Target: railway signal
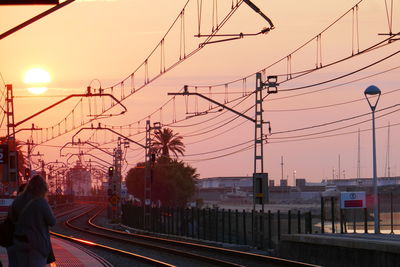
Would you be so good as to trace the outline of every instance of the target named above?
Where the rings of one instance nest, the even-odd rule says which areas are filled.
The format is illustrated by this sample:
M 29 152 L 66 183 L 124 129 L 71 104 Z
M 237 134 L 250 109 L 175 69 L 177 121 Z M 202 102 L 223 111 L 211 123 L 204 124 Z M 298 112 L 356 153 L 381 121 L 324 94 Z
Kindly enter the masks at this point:
M 108 174 L 110 178 L 112 178 L 114 174 L 114 167 L 112 166 L 108 168 Z
M 31 171 L 30 168 L 25 168 L 24 172 L 24 176 L 25 180 L 28 180 L 29 179 L 31 175 Z

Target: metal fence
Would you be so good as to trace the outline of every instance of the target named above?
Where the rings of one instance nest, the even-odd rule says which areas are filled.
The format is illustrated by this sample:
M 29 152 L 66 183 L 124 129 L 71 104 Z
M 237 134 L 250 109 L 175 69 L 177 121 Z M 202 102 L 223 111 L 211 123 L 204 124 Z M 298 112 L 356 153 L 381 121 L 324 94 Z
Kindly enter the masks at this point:
M 292 210 L 282 212 L 278 210 L 274 212 L 268 211 L 264 213 L 257 211 L 252 211 L 211 208 L 151 208 L 151 220 L 149 225 L 144 225 L 143 214 L 143 207 L 139 207 L 128 204 L 122 205 L 122 223 L 130 227 L 168 235 L 181 236 L 194 239 L 253 246 L 260 248 L 275 248 L 283 235 L 288 234 L 358 233 L 372 233 L 374 227 L 373 210 L 370 206 L 364 209 L 340 210 L 338 198 L 323 198 L 321 203 L 319 212 Z M 380 210 L 381 232 L 391 234 L 400 233 L 400 195 L 395 195 L 391 193 L 380 194 Z
M 249 212 L 236 210 L 213 208 L 214 209 L 207 208 L 203 209 L 199 208 L 151 208 L 151 225 L 144 225 L 143 214 L 144 214 L 143 207 L 133 206 L 128 204 L 122 206 L 122 223 L 133 228 L 169 235 L 181 236 L 195 239 L 252 246 L 262 248 L 274 248 L 280 239 L 282 234 L 303 233 L 311 233 L 318 230 L 313 226 L 318 218 L 316 215 L 314 218 L 311 212 L 289 211 L 285 214 L 278 211 L 275 214 L 270 211 L 263 213 L 255 211 Z
M 367 199 L 367 208 L 359 209 L 339 209 L 339 200 L 336 198 L 328 198 L 324 199 L 321 199 L 321 207 L 320 218 L 321 232 L 334 233 L 374 233 L 374 222 L 372 202 L 372 198 Z M 400 234 L 400 194 L 396 192 L 381 192 L 379 195 L 379 212 L 380 232 L 384 234 Z

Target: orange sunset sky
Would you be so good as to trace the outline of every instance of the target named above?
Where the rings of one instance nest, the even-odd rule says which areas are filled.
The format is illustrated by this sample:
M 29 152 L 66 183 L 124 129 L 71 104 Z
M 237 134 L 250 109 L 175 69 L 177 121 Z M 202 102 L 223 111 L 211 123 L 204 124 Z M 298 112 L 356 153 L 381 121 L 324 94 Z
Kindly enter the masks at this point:
M 393 13 L 385 8 L 385 1 L 362 1 L 329 29 L 323 31 L 360 1 L 340 0 L 332 1 L 252 0 L 273 21 L 275 28 L 268 33 L 225 42 L 208 44 L 173 68 L 122 101 L 128 110 L 124 115 L 100 118 L 92 123 L 110 126 L 133 139 L 143 143 L 145 121 L 159 122 L 183 136 L 187 154 L 181 158 L 197 169 L 201 178 L 221 176 L 240 176 L 253 174 L 253 154 L 254 124 L 225 110 L 220 112 L 213 106 L 208 115 L 190 116 L 209 109 L 210 104 L 200 98 L 177 96 L 173 102 L 167 92 L 179 92 L 184 85 L 190 85 L 189 90 L 200 92 L 241 112 L 254 117 L 254 95 L 247 97 L 242 96 L 254 90 L 255 73 L 271 65 L 263 74 L 278 75 L 278 93 L 269 95 L 263 103 L 265 120 L 270 121 L 272 132 L 264 149 L 264 170 L 276 183 L 281 177 L 281 156 L 284 158 L 284 177 L 293 185 L 293 178 L 304 178 L 314 182 L 339 177 L 338 168 L 340 155 L 341 178 L 357 178 L 358 129 L 360 129 L 360 163 L 361 177 L 372 177 L 371 130 L 370 114 L 351 120 L 344 119 L 371 112 L 362 92 L 372 83 L 383 91 L 376 112 L 378 176 L 388 175 L 388 165 L 392 176 L 400 176 L 399 147 L 399 107 L 393 106 L 400 103 L 400 59 L 398 42 L 385 42 L 362 54 L 357 53 L 375 45 L 389 37 L 377 34 L 400 31 L 400 1 L 394 1 Z M 15 122 L 19 121 L 70 94 L 84 93 L 88 84 L 94 89 L 115 86 L 107 91 L 119 98 L 139 87 L 146 76 L 140 66 L 161 40 L 187 1 L 183 0 L 164 1 L 110 0 L 79 0 L 5 38 L 0 41 L 0 72 L 4 82 L 0 80 L 2 92 L 5 84 L 14 84 Z M 183 46 L 181 36 L 181 17 L 165 38 L 162 54 L 159 48 L 148 61 L 148 73 L 150 79 L 197 48 L 204 38 L 193 37 L 197 33 L 210 34 L 213 27 L 222 21 L 233 5 L 242 2 L 235 0 L 204 1 L 190 0 L 185 8 L 184 23 L 185 41 Z M 44 154 L 43 159 L 48 162 L 57 159 L 65 162 L 67 157 L 60 157 L 60 149 L 80 129 L 70 130 L 82 121 L 86 122 L 102 109 L 102 100 L 74 98 L 20 126 L 29 128 L 32 123 L 46 130 L 33 132 L 21 131 L 16 138 L 25 141 L 31 138 L 38 143 L 33 152 Z M 221 34 L 256 33 L 269 26 L 267 22 L 243 2 L 217 33 Z M 0 6 L 0 29 L 1 33 L 46 10 L 50 6 Z M 51 79 L 46 92 L 38 96 L 31 95 L 23 77 L 30 68 L 42 68 L 50 73 Z M 111 134 L 83 131 L 77 138 L 98 142 L 111 151 L 115 146 Z M 144 158 L 144 150 L 132 144 L 126 151 L 125 172 Z M 289 80 L 288 71 L 294 73 L 313 69 L 317 66 L 322 68 Z M 99 151 L 92 151 L 96 156 L 112 163 L 111 157 Z M 107 114 L 119 114 L 122 109 L 116 105 Z M 1 135 L 6 134 L 6 122 L 2 120 Z M 134 82 L 128 77 L 139 67 Z M 48 135 L 61 135 L 48 141 L 43 141 Z M 328 67 L 324 66 L 343 59 L 347 59 Z M 202 5 L 200 20 L 198 8 L 200 1 Z M 74 119 L 68 116 L 75 107 Z M 321 127 L 316 126 L 330 122 L 338 122 Z M 301 46 L 321 33 L 306 46 Z M 77 150 L 65 148 L 64 153 Z M 212 4 L 217 3 L 217 12 Z M 287 90 L 300 87 L 304 89 Z M 4 96 L 0 103 L 4 105 Z

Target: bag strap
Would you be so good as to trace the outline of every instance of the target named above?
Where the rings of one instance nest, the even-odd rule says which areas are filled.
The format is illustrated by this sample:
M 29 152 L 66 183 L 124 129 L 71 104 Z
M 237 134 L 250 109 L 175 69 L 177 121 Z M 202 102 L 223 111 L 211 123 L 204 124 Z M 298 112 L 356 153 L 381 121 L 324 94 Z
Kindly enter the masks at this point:
M 18 216 L 17 222 L 18 220 L 18 219 L 22 217 L 22 216 L 30 205 L 31 205 L 31 203 L 35 201 L 37 198 L 32 198 L 24 207 L 21 212 Z

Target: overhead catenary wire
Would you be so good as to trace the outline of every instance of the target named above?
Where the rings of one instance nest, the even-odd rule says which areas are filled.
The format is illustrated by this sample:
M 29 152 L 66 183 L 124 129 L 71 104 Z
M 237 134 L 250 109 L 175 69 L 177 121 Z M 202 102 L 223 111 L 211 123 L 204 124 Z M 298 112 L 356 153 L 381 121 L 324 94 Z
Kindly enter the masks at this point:
M 274 135 L 287 133 L 301 131 L 307 130 L 315 128 L 324 127 L 330 125 L 347 121 L 363 117 L 371 114 L 369 111 L 368 113 L 364 113 L 359 115 L 357 115 L 342 119 L 324 123 L 316 125 L 305 127 L 294 129 L 281 131 L 273 132 L 270 134 Z M 400 105 L 400 104 L 395 104 L 375 111 L 378 113 L 395 107 L 396 107 Z
M 371 119 L 368 119 L 366 120 L 341 127 L 320 132 L 307 134 L 295 136 L 291 136 L 279 137 L 275 138 L 273 137 L 269 137 L 269 139 L 288 139 L 293 138 L 310 136 L 315 135 L 332 132 L 355 126 L 364 123 L 371 121 Z M 400 108 L 393 111 L 387 113 L 376 117 L 377 119 L 383 117 L 384 117 L 397 112 L 400 111 Z M 307 127 L 310 129 L 320 127 L 320 125 L 315 125 L 315 127 Z M 343 120 L 338 120 L 340 121 L 336 121 L 335 123 L 343 122 Z M 290 131 L 293 132 L 294 130 Z
M 348 14 L 351 13 L 354 8 L 358 7 L 363 0 L 361 0 L 352 7 L 333 22 L 313 37 L 292 51 L 292 52 L 276 61 L 264 68 L 256 72 L 240 78 L 227 82 L 217 84 L 209 85 L 188 85 L 191 87 L 205 88 L 214 87 L 218 87 L 235 83 L 242 81 L 243 79 L 247 79 L 253 76 L 259 72 L 265 73 L 267 69 L 268 69 L 277 64 L 286 60 L 290 56 L 298 52 L 303 48 L 315 40 L 320 36 L 331 28 Z M 388 42 L 394 38 L 391 36 L 370 46 L 359 52 L 324 65 L 323 66 L 311 69 L 303 70 L 293 73 L 291 73 L 291 76 L 297 78 L 301 76 L 293 76 L 296 74 L 303 76 L 303 75 L 308 74 L 317 70 L 331 66 L 342 62 L 354 57 L 371 51 L 379 47 L 388 45 L 392 42 Z M 288 76 L 288 73 L 284 74 L 273 74 L 279 76 Z M 295 78 L 293 78 L 286 80 L 291 80 Z
M 397 66 L 392 68 L 376 73 L 362 77 L 349 81 L 334 85 L 308 92 L 304 92 L 293 95 L 285 96 L 281 97 L 277 97 L 268 100 L 269 102 L 274 101 L 292 98 L 302 96 L 320 92 L 350 84 L 360 81 L 370 78 L 387 73 L 388 72 L 395 70 L 400 68 L 400 66 Z M 381 93 L 384 94 L 386 93 Z
M 396 66 L 398 67 L 391 68 L 387 70 L 363 77 L 347 82 L 321 89 L 316 90 L 311 92 L 302 93 L 295 96 L 305 95 L 307 94 L 319 92 L 321 91 L 330 89 L 349 84 L 354 82 L 359 81 L 379 75 L 392 71 L 399 68 L 400 66 Z M 177 125 L 176 126 L 174 122 L 165 126 L 182 127 L 186 127 L 197 126 L 202 123 L 210 121 L 222 115 L 223 114 L 218 114 L 218 115 L 201 122 L 194 123 L 194 124 L 187 125 L 181 126 Z M 309 109 L 322 108 L 334 106 L 344 104 L 357 102 L 355 101 L 360 101 L 363 99 L 357 99 L 359 100 L 348 101 L 346 102 L 329 105 L 322 106 L 309 108 Z M 288 96 L 284 97 L 276 98 L 268 100 L 269 101 L 274 101 L 278 99 L 284 99 L 288 98 L 293 97 L 293 96 Z M 396 90 L 390 91 L 382 94 L 382 95 L 391 93 L 395 91 L 397 91 L 397 88 Z M 295 111 L 302 110 L 306 110 L 307 108 L 303 109 L 292 110 Z M 268 110 L 268 112 L 274 112 L 274 110 Z M 244 96 L 247 98 L 251 94 Z M 286 111 L 284 110 L 276 110 L 279 111 Z
M 316 136 L 304 138 L 294 139 L 296 138 L 291 139 L 277 140 L 268 141 L 269 144 L 275 144 L 293 142 L 297 142 L 313 140 L 329 138 L 337 137 L 345 135 L 353 134 L 358 133 L 359 130 L 355 131 L 353 131 L 341 133 L 337 133 L 328 135 Z M 370 131 L 373 129 L 370 128 L 366 129 L 360 130 L 360 132 L 365 132 Z M 380 127 L 376 127 L 376 129 L 384 129 L 388 127 L 389 126 L 378 126 Z M 400 126 L 400 123 L 394 123 L 396 124 L 391 124 L 391 126 Z
M 184 56 L 169 66 L 164 66 L 164 69 L 161 73 L 157 74 L 153 77 L 149 77 L 147 73 L 145 83 L 136 88 L 131 88 L 131 90 L 126 93 L 121 91 L 121 97 L 120 101 L 123 101 L 127 98 L 140 90 L 144 88 L 149 84 L 160 77 L 167 72 L 171 70 L 181 63 L 195 54 L 199 51 L 206 46 L 199 46 L 188 52 L 184 52 Z M 243 1 L 238 1 L 236 5 L 232 6 L 229 12 L 219 20 L 218 25 L 210 35 L 206 38 L 206 42 L 214 37 L 215 34 L 221 29 L 237 10 Z M 152 51 L 149 56 L 145 59 L 144 63 L 140 64 L 133 73 L 132 73 L 126 78 L 112 86 L 102 88 L 97 90 L 111 90 L 111 91 L 119 85 L 125 84 L 126 80 L 130 78 L 134 78 L 135 72 L 144 66 L 148 71 L 148 60 L 150 56 L 154 54 L 157 48 L 162 42 L 160 42 Z M 115 106 L 111 103 L 110 107 L 103 107 L 100 113 L 90 119 L 86 121 L 82 121 L 82 125 L 92 122 L 100 117 Z M 171 28 L 176 24 L 184 13 L 186 7 L 190 0 L 188 0 L 179 14 L 171 25 L 167 32 L 161 40 L 165 40 L 166 35 L 170 32 Z M 64 133 L 54 135 L 49 139 L 47 139 L 40 143 L 49 141 L 73 130 L 79 127 L 73 127 Z M 53 126 L 47 128 L 52 129 L 58 126 L 57 124 Z
M 291 142 L 295 142 L 311 140 L 329 138 L 336 137 L 344 135 L 353 134 L 359 131 L 354 131 L 343 133 L 337 133 L 330 135 L 318 136 L 309 137 L 315 134 L 304 136 L 302 136 L 307 138 L 292 137 L 294 139 L 288 139 L 280 140 L 280 138 L 275 139 L 273 138 L 267 138 L 267 143 L 270 145 L 281 143 Z M 213 160 L 226 157 L 246 151 L 252 149 L 255 145 L 251 145 L 244 148 L 237 150 L 233 152 L 213 157 L 198 159 L 184 159 L 188 162 L 200 162 L 204 161 Z M 350 126 L 343 127 L 339 128 L 342 129 L 358 125 L 367 122 L 372 121 L 369 118 L 368 120 L 356 123 Z M 386 114 L 379 116 L 378 118 L 386 116 L 395 112 L 398 112 L 400 109 L 390 112 Z M 325 131 L 317 134 L 327 133 L 336 131 L 337 129 L 329 131 Z M 389 127 L 387 126 L 380 127 L 376 127 L 376 129 L 381 129 Z M 399 126 L 400 123 L 394 123 L 396 124 L 391 124 L 391 126 Z M 369 131 L 372 129 L 366 129 L 361 132 Z M 253 142 L 253 140 L 251 140 L 244 143 Z M 210 154 L 205 152 L 201 154 Z
M 311 87 L 319 86 L 320 85 L 331 82 L 347 77 L 364 70 L 369 68 L 386 60 L 400 53 L 400 50 L 397 51 L 387 56 L 356 70 L 350 72 L 336 77 L 331 79 L 326 80 L 321 82 L 316 83 L 303 86 L 296 87 L 292 88 L 285 89 L 281 89 L 280 92 L 294 91 L 298 90 L 307 89 Z
M 296 89 L 296 90 L 305 89 L 319 85 L 321 85 L 327 83 L 344 78 L 345 77 L 349 76 L 366 69 L 384 61 L 390 58 L 395 55 L 397 55 L 400 51 L 398 51 L 390 55 L 361 68 L 354 71 L 350 73 L 336 77 L 335 78 L 324 81 L 317 84 L 313 84 L 307 85 L 300 87 L 296 88 L 284 89 L 279 90 L 281 91 L 290 91 Z M 173 125 L 179 121 L 175 121 L 175 123 L 172 123 L 169 125 Z M 389 69 L 388 71 L 398 68 L 397 66 L 396 68 Z M 174 127 L 181 127 L 183 126 L 179 126 L 175 125 Z M 361 80 L 363 78 L 361 78 L 357 80 Z M 184 119 L 180 121 L 182 121 L 186 120 Z M 334 86 L 332 87 L 337 87 L 335 86 Z M 324 90 L 322 89 L 321 89 L 319 90 Z
M 254 147 L 253 143 L 252 145 L 246 147 L 233 152 L 228 153 L 221 155 L 213 157 L 199 159 L 195 159 L 189 160 L 191 159 L 184 159 L 188 162 L 198 162 L 212 160 L 229 156 L 236 154 L 252 149 Z

